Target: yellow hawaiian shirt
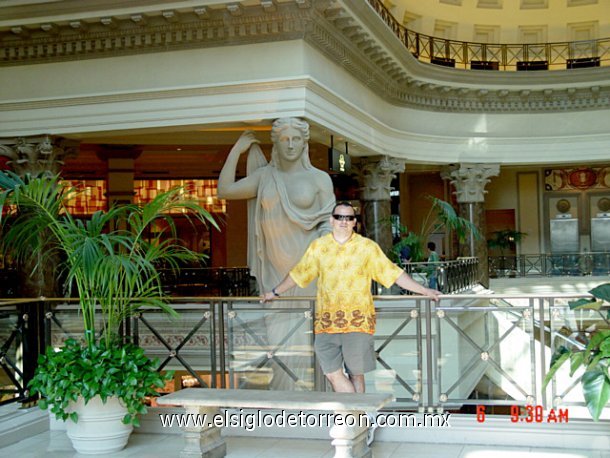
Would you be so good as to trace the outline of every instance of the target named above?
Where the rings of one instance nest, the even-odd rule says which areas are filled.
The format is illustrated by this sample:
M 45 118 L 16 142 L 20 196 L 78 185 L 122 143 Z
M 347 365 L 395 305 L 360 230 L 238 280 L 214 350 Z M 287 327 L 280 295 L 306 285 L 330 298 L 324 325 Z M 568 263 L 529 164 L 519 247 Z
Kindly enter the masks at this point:
M 375 332 L 375 313 L 371 289 L 371 281 L 374 280 L 389 288 L 404 271 L 388 259 L 377 243 L 356 233 L 343 245 L 339 244 L 330 233 L 315 240 L 311 243 L 302 258 L 289 274 L 299 287 L 304 287 L 318 277 L 316 310 L 314 324 L 314 333 L 337 333 L 360 332 L 372 334 Z

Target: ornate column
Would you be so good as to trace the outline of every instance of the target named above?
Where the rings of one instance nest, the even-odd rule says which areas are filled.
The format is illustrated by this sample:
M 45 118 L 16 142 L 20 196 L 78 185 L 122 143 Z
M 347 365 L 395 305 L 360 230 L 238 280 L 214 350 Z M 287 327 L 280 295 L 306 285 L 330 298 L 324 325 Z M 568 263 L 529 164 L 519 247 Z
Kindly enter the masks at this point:
M 37 175 L 41 173 L 46 173 L 54 175 L 59 173 L 66 157 L 76 156 L 78 143 L 59 137 L 55 137 L 48 135 L 40 135 L 42 136 L 28 137 L 0 138 L 0 155 L 9 158 L 8 164 L 14 172 L 21 176 L 26 174 Z
M 40 136 L 5 138 L 0 138 L 0 155 L 10 158 L 7 164 L 15 173 L 21 176 L 28 174 L 35 176 L 42 174 L 55 175 L 59 173 L 66 157 L 76 156 L 78 149 L 78 143 L 59 137 L 47 135 Z M 33 253 L 30 261 L 19 267 L 19 297 L 37 297 L 41 296 L 52 297 L 58 296 L 60 292 L 57 283 L 56 274 L 58 259 L 47 259 L 41 263 L 38 269 L 33 268 L 40 261 L 41 253 Z
M 357 172 L 362 185 L 361 198 L 363 203 L 361 213 L 364 235 L 376 241 L 386 253 L 392 246 L 392 236 L 390 219 L 391 211 L 391 201 L 390 192 L 392 179 L 405 168 L 404 161 L 386 156 L 367 158 L 357 166 Z
M 469 236 L 468 244 L 460 247 L 460 256 L 476 256 L 479 260 L 479 280 L 485 287 L 489 287 L 488 258 L 487 244 L 485 239 L 486 229 L 484 198 L 486 184 L 490 182 L 490 177 L 499 175 L 499 164 L 465 164 L 453 165 L 445 168 L 441 176 L 445 179 L 449 179 L 456 189 L 455 193 L 459 204 L 459 214 L 468 220 L 479 229 L 482 237 L 477 239 L 472 232 Z

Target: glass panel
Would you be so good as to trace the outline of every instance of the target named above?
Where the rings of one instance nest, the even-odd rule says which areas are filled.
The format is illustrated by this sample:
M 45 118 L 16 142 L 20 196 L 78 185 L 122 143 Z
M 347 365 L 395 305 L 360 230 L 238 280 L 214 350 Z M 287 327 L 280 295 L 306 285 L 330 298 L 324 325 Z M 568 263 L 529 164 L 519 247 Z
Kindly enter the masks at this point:
M 377 318 L 375 338 L 375 348 L 377 355 L 377 363 L 376 370 L 366 375 L 366 391 L 373 393 L 392 393 L 396 398 L 396 402 L 388 407 L 416 409 L 422 396 L 422 343 L 420 338 L 420 315 L 416 308 L 416 300 L 404 300 L 395 301 L 385 300 L 376 302 Z
M 438 380 L 434 381 L 435 396 L 447 408 L 459 408 L 464 405 L 481 403 L 481 399 L 488 400 L 487 404 L 507 405 L 533 403 L 535 391 L 534 373 L 531 369 L 535 363 L 535 342 L 533 337 L 532 308 L 525 306 L 515 305 L 505 302 L 499 306 L 495 306 L 487 299 L 470 299 L 468 308 L 443 308 L 436 311 L 435 353 L 433 362 L 436 366 L 435 371 L 438 375 Z
M 137 326 L 138 344 L 145 349 L 147 356 L 158 359 L 164 370 L 175 370 L 173 386 L 167 388 L 167 392 L 189 387 L 222 387 L 222 374 L 212 372 L 212 323 L 213 317 L 209 303 L 197 304 L 189 304 L 173 304 L 173 308 L 179 313 L 179 318 L 173 318 L 161 311 L 152 309 L 143 310 L 138 318 Z M 216 350 L 218 351 L 218 339 L 216 339 Z
M 249 389 L 306 390 L 314 390 L 315 382 L 312 323 L 312 309 L 309 301 L 294 301 L 276 300 L 269 306 L 263 307 L 257 302 L 233 302 L 227 312 L 227 327 L 228 353 L 232 387 Z
M 2 348 L 3 357 L 0 366 L 0 404 L 8 402 L 18 397 L 18 388 L 15 382 L 22 383 L 21 377 L 15 371 L 14 366 L 22 370 L 22 364 L 20 348 L 21 344 L 21 338 L 18 332 L 18 319 L 19 313 L 14 306 L 8 306 L 0 309 L 0 348 Z

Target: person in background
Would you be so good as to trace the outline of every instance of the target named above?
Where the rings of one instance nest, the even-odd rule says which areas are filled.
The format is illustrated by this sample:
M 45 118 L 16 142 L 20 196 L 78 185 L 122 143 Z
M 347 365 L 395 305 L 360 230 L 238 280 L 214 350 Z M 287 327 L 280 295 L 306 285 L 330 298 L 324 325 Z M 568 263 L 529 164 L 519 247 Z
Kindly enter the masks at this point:
M 428 252 L 428 256 L 427 263 L 436 263 L 440 262 L 440 257 L 436 251 L 436 244 L 433 242 L 428 242 L 427 247 Z M 438 281 L 437 278 L 437 266 L 433 264 L 429 266 L 429 287 L 436 290 Z

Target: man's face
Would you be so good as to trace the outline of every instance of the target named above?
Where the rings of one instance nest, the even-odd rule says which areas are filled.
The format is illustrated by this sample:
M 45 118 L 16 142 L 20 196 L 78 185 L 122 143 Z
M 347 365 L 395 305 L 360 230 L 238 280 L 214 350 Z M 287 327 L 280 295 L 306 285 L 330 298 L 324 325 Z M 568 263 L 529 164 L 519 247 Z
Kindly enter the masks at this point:
M 346 206 L 341 205 L 336 208 L 331 216 L 330 221 L 331 226 L 333 233 L 343 235 L 348 235 L 352 233 L 356 224 L 356 220 L 354 210 L 352 207 Z

